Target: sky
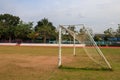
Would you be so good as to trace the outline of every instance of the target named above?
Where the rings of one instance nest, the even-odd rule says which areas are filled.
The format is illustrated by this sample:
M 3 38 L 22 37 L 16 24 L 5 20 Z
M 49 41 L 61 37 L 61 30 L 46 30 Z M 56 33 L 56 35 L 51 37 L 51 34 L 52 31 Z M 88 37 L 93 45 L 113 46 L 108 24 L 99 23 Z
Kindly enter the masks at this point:
M 36 25 L 38 21 L 39 21 L 45 17 L 45 18 L 49 18 L 47 19 L 54 24 L 54 26 L 58 27 L 61 23 L 63 26 L 63 24 L 67 25 L 68 24 L 85 24 L 85 26 L 92 28 L 95 33 L 102 33 L 107 29 L 111 27 L 112 28 L 115 30 L 119 27 L 116 25 L 120 23 L 120 0 L 0 0 L 0 14 L 3 14 L 8 13 L 13 15 L 18 16 L 25 22 L 34 22 L 34 25 Z

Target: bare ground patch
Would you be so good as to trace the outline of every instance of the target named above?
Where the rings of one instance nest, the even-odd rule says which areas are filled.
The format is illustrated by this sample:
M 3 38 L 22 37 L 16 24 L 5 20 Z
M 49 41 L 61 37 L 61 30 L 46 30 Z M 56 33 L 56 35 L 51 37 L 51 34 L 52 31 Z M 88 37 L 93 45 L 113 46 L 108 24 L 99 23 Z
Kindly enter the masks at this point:
M 13 54 L 0 54 L 0 67 L 4 67 L 5 65 L 12 64 L 22 67 L 31 67 L 37 69 L 48 69 L 51 68 L 49 69 L 57 68 L 58 56 L 35 56 L 27 55 Z M 64 63 L 70 63 L 73 59 L 70 57 L 62 57 L 63 64 Z
M 58 56 L 37 56 L 29 55 L 13 54 L 0 54 L 0 69 L 1 67 L 0 74 L 0 79 L 3 80 L 47 80 L 53 76 L 56 71 L 58 71 L 57 64 L 58 60 Z M 68 63 L 72 61 L 73 60 L 67 57 L 63 57 L 63 61 L 65 61 L 62 63 Z

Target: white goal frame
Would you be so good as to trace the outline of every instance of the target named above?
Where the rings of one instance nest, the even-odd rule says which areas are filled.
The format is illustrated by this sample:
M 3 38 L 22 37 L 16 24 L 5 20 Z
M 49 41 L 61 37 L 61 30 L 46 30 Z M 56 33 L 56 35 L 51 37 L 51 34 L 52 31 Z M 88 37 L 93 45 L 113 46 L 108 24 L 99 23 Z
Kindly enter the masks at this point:
M 59 25 L 59 48 L 58 61 L 58 67 L 61 67 L 62 65 L 62 35 L 61 37 L 62 33 L 62 28 L 65 28 L 63 26 L 65 25 Z M 93 39 L 88 30 L 86 28 L 87 32 L 88 36 L 89 35 L 91 39 L 94 43 L 94 46 L 97 46 L 96 48 L 99 54 L 104 60 L 106 64 L 107 64 L 110 69 L 112 69 L 111 65 L 110 64 L 105 57 L 102 52 L 99 48 L 94 40 Z M 74 41 L 73 46 L 73 55 L 75 56 L 76 55 L 75 50 L 75 41 L 76 37 L 75 39 L 75 33 L 72 35 L 74 35 L 73 38 L 74 38 L 73 43 Z M 83 48 L 87 54 L 88 54 L 84 47 Z M 79 24 L 79 25 L 83 25 L 84 26 L 83 24 Z M 68 26 L 69 26 L 69 25 L 68 24 Z

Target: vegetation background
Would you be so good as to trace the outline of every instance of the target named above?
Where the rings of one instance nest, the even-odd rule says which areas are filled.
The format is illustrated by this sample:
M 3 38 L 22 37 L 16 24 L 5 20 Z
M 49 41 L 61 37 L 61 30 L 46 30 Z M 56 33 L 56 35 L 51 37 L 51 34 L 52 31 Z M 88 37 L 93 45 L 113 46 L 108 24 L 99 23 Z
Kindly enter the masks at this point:
M 33 25 L 33 22 L 30 22 L 26 23 L 21 20 L 19 16 L 15 16 L 11 14 L 0 14 L 0 42 L 7 42 L 12 43 L 10 42 L 15 43 L 15 42 L 22 43 L 20 42 L 29 43 L 50 43 L 50 41 L 57 41 L 58 39 L 58 32 L 57 27 L 54 26 L 52 22 L 51 22 L 46 18 L 44 18 L 38 21 L 36 25 Z M 104 34 L 95 35 L 94 38 L 94 40 L 98 42 L 101 41 L 101 42 L 104 41 L 110 41 L 111 44 L 112 40 L 114 42 L 118 41 L 119 43 L 120 39 L 120 26 L 118 23 L 118 29 L 114 30 L 115 29 L 110 28 L 104 31 Z M 68 35 L 64 34 L 63 36 L 63 40 L 64 39 L 68 41 L 72 40 L 70 35 Z M 75 26 L 69 26 L 68 28 L 73 30 L 74 29 L 73 27 Z M 83 29 L 79 30 L 82 31 L 82 30 Z

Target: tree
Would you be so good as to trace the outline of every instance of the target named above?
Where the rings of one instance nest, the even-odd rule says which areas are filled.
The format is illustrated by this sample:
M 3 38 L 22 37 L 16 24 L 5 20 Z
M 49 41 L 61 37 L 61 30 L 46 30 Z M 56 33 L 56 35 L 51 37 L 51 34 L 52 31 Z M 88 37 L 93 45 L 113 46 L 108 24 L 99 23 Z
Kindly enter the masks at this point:
M 102 41 L 103 39 L 102 34 L 97 34 L 94 36 L 94 40 L 97 41 Z
M 116 37 L 120 37 L 120 24 L 118 24 L 118 29 L 116 31 Z
M 37 33 L 33 30 L 35 29 L 32 29 L 31 33 L 28 34 L 28 38 L 32 39 L 32 42 L 35 41 L 33 40 L 39 36 L 39 33 Z
M 73 25 L 71 25 L 67 28 L 70 30 L 74 32 L 75 32 L 75 26 Z M 72 41 L 72 36 L 68 33 L 69 40 Z
M 112 38 L 116 37 L 116 32 L 113 32 L 115 31 L 111 28 L 108 28 L 108 29 L 104 31 L 105 36 L 104 39 L 106 41 L 108 41 L 108 38 L 112 37 Z
M 69 30 L 74 31 L 75 31 L 75 26 L 74 25 L 70 25 L 68 28 Z
M 46 43 L 46 40 L 49 39 L 56 38 L 56 29 L 51 22 L 47 21 L 49 20 L 45 18 L 40 21 L 38 21 L 37 25 L 35 27 L 35 31 L 41 35 L 39 36 L 43 38 L 43 42 Z
M 111 28 L 110 28 L 106 30 L 105 29 L 104 34 L 108 37 L 115 37 L 115 33 L 113 29 Z
M 85 34 L 86 32 L 86 30 L 84 26 L 80 29 L 79 33 L 80 31 L 80 34 Z
M 31 32 L 32 34 L 32 26 L 33 26 L 32 22 L 27 23 L 23 23 L 22 20 L 15 28 L 14 35 L 15 33 L 15 38 L 20 39 L 24 39 L 28 38 L 28 36 Z
M 7 39 L 8 37 L 10 43 L 11 41 L 11 39 L 14 38 L 14 29 L 17 25 L 19 22 L 20 18 L 16 16 L 14 16 L 10 14 L 0 14 L 0 29 L 1 27 L 0 31 L 1 29 L 0 33 L 1 32 L 5 34 L 3 35 L 2 36 Z
M 2 23 L 0 21 L 0 38 L 5 34 L 3 33 L 7 31 L 5 30 Z

